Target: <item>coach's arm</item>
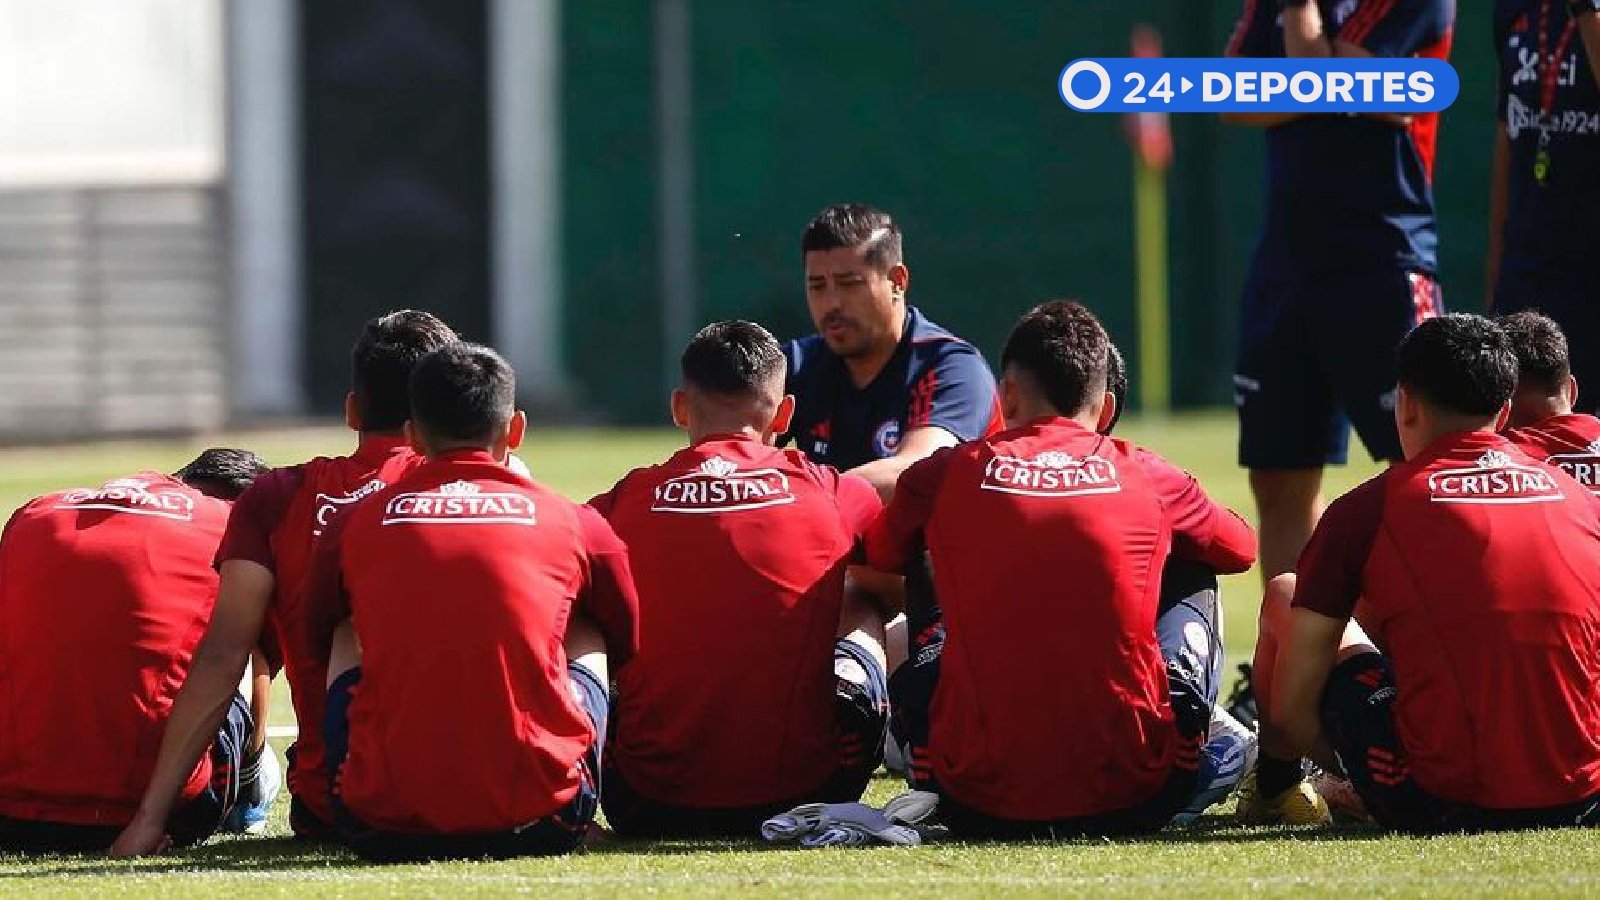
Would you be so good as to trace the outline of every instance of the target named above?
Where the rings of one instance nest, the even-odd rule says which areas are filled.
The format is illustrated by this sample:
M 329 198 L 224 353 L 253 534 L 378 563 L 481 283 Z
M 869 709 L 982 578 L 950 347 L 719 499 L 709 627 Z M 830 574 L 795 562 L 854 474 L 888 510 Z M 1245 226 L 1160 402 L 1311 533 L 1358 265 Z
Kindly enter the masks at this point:
M 908 468 L 942 448 L 955 446 L 960 442 L 956 435 L 939 426 L 926 426 L 910 430 L 902 439 L 893 455 L 857 467 L 847 473 L 864 479 L 871 484 L 885 502 L 891 499 L 900 477 Z
M 273 572 L 256 562 L 233 558 L 221 564 L 219 590 L 210 624 L 195 653 L 186 680 L 171 708 L 151 779 L 135 816 L 111 847 L 112 856 L 135 856 L 164 851 L 170 846 L 166 823 L 178 798 L 203 753 L 209 749 L 226 714 L 259 637 L 275 584 Z

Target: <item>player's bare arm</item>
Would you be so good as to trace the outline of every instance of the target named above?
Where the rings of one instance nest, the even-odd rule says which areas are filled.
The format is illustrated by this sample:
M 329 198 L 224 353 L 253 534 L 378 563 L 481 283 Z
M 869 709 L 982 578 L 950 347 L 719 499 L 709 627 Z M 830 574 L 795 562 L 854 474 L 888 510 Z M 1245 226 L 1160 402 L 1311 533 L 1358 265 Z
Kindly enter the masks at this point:
M 856 467 L 848 473 L 862 478 L 871 484 L 885 501 L 892 498 L 899 477 L 907 468 L 942 448 L 954 446 L 959 443 L 958 437 L 942 427 L 934 426 L 926 426 L 910 430 L 902 439 L 894 455 Z
M 1581 0 L 1570 7 L 1577 24 L 1577 28 L 1584 47 L 1591 72 L 1597 85 L 1600 85 L 1600 8 L 1588 0 Z
M 187 778 L 214 738 L 258 640 L 274 586 L 274 575 L 260 564 L 242 559 L 223 562 L 217 601 L 206 633 L 196 650 L 188 677 L 173 704 L 152 776 L 136 815 L 111 848 L 113 856 L 137 856 L 163 851 L 167 845 L 166 822 Z
M 1318 711 L 1323 690 L 1335 659 L 1346 623 L 1307 609 L 1292 610 L 1288 631 L 1279 649 L 1273 681 L 1273 701 L 1268 710 L 1261 737 L 1262 752 L 1278 758 L 1289 759 L 1310 756 L 1322 743 L 1322 729 Z

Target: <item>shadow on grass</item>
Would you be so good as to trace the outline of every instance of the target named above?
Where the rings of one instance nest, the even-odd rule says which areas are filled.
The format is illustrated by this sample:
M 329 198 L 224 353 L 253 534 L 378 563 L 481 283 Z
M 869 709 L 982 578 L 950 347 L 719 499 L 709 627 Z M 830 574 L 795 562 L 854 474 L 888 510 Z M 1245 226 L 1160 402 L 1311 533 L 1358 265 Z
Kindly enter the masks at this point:
M 32 857 L 11 856 L 5 859 L 28 865 L 28 870 L 20 872 L 0 872 L 0 880 L 57 876 L 137 875 L 165 875 L 189 872 L 282 872 L 361 867 L 369 865 L 335 844 L 314 843 L 284 837 L 280 838 L 229 839 L 161 856 L 130 860 L 113 859 L 102 854 L 67 854 Z

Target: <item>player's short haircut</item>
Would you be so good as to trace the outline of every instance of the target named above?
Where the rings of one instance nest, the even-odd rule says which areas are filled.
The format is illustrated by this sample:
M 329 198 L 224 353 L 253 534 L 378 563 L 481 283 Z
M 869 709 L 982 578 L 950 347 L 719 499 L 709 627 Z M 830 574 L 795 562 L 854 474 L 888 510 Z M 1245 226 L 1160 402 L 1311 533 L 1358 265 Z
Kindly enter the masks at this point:
M 680 362 L 684 385 L 718 396 L 739 397 L 755 394 L 774 385 L 781 394 L 787 361 L 777 340 L 762 326 L 748 321 L 732 320 L 710 324 L 697 333 L 683 352 Z
M 1501 317 L 1495 321 L 1509 338 L 1518 363 L 1520 386 L 1554 395 L 1562 390 L 1571 374 L 1569 345 L 1566 337 L 1557 323 L 1543 314 L 1529 310 Z
M 1398 383 L 1432 405 L 1463 416 L 1493 417 L 1511 397 L 1517 384 L 1517 358 L 1507 334 L 1493 322 L 1483 316 L 1457 313 L 1427 320 L 1415 327 L 1400 343 L 1397 354 Z
M 400 310 L 368 320 L 352 348 L 352 387 L 363 431 L 380 432 L 399 430 L 410 414 L 408 384 L 413 368 L 422 357 L 439 348 L 458 341 L 458 335 L 439 318 L 428 312 L 413 310 Z
M 1076 415 L 1088 406 L 1095 395 L 1105 390 L 1108 382 L 1110 343 L 1107 333 L 1092 312 L 1076 301 L 1058 300 L 1036 306 L 1022 317 L 1013 329 L 1002 352 L 1002 370 L 1016 369 L 1026 374 L 1042 392 L 1052 407 L 1065 416 Z
M 829 206 L 820 212 L 806 228 L 801 240 L 802 258 L 808 252 L 845 248 L 863 247 L 866 261 L 875 268 L 886 270 L 903 262 L 902 237 L 900 227 L 889 214 L 866 204 L 848 203 Z
M 492 348 L 465 342 L 456 342 L 434 350 L 417 363 L 410 377 L 411 419 L 431 444 L 467 444 L 490 441 L 505 427 L 515 412 L 515 378 L 511 365 Z
M 210 448 L 202 452 L 193 460 L 174 473 L 174 477 L 210 496 L 228 500 L 236 499 L 255 479 L 268 470 L 268 465 L 256 454 L 247 450 L 227 448 Z
M 1115 342 L 1107 342 L 1107 363 L 1106 390 L 1112 394 L 1115 402 L 1112 418 L 1101 431 L 1105 434 L 1110 434 L 1113 430 L 1126 410 L 1129 385 L 1126 362 Z

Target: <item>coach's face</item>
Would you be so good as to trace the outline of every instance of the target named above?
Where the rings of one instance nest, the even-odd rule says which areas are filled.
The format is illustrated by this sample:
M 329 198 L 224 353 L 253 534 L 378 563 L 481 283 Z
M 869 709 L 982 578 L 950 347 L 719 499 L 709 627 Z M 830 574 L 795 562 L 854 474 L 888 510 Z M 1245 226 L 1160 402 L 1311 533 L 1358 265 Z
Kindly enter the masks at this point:
M 904 314 L 904 294 L 909 281 L 909 272 L 903 263 L 881 268 L 869 262 L 862 247 L 809 251 L 804 258 L 808 309 L 817 330 L 834 354 L 847 358 L 867 355 L 898 343 L 898 333 Z

